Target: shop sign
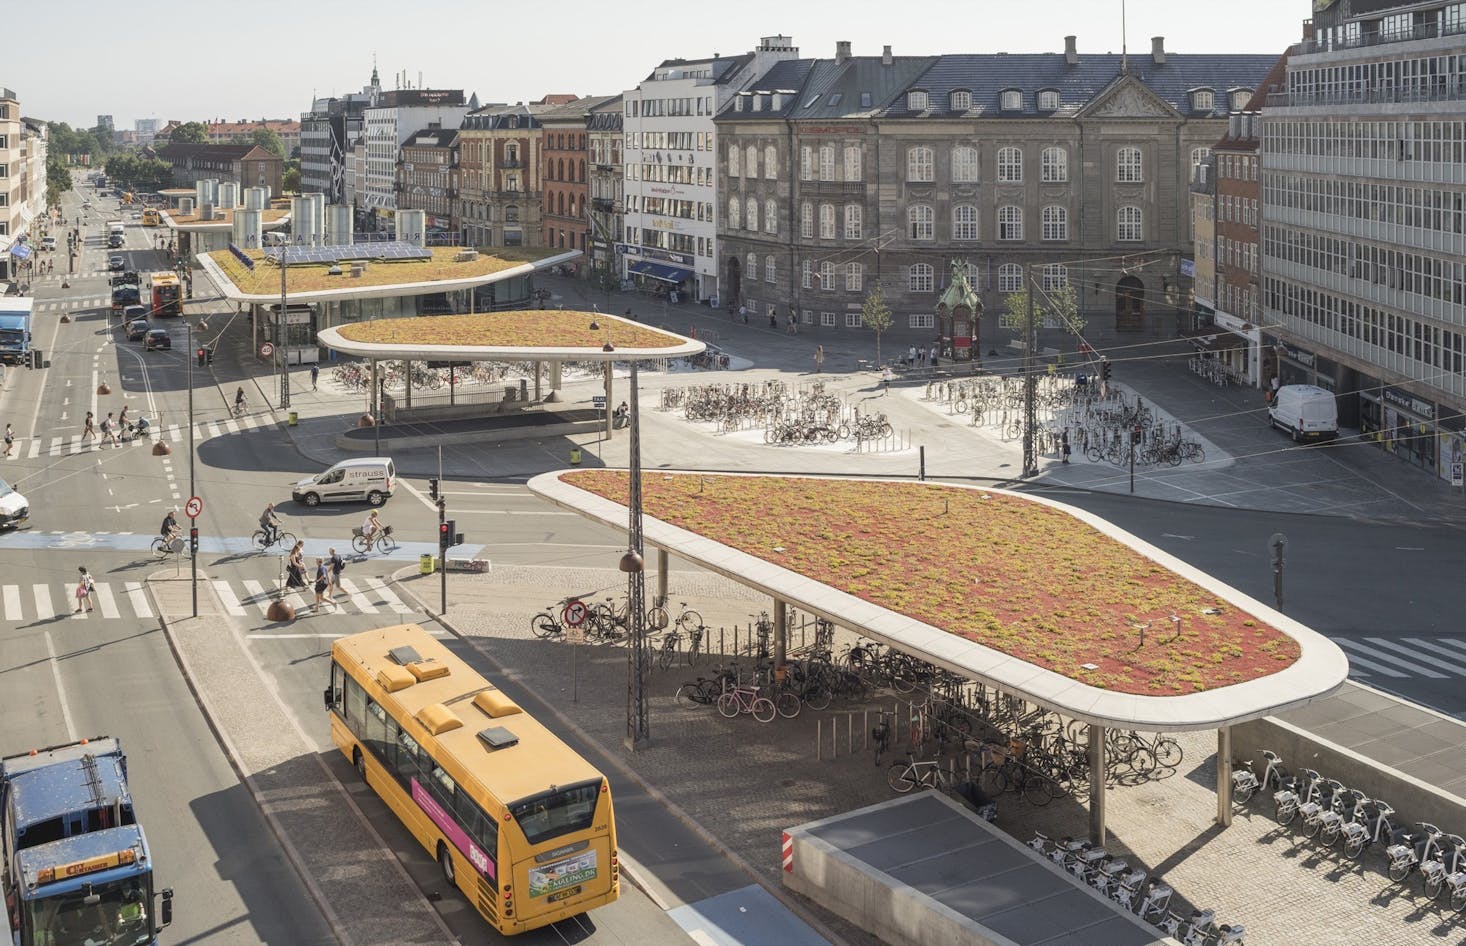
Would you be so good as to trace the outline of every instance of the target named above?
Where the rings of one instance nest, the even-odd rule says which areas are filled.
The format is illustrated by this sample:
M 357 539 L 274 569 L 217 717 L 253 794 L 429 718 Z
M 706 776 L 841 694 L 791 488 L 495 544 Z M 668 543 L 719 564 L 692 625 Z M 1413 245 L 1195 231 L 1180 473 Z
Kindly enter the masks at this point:
M 1215 311 L 1213 315 L 1213 321 L 1215 325 L 1247 338 L 1255 343 L 1260 341 L 1260 331 L 1250 323 L 1246 322 L 1238 317 L 1222 311 Z
M 1180 276 L 1195 278 L 1195 259 L 1183 258 L 1180 261 Z
M 1433 420 L 1435 411 L 1434 404 L 1395 388 L 1385 387 L 1381 390 L 1384 401 L 1424 419 Z
M 1287 357 L 1305 367 L 1312 368 L 1315 363 L 1315 357 L 1312 353 L 1306 352 L 1291 345 L 1283 343 L 1280 346 L 1284 351 Z

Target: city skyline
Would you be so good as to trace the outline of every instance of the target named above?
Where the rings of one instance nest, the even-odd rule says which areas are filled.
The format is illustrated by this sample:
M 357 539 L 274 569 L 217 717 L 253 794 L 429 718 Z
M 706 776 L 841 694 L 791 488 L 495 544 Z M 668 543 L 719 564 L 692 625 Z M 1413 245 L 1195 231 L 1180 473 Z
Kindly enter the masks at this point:
M 485 103 L 530 101 L 551 93 L 610 94 L 634 87 L 662 59 L 737 55 L 752 49 L 763 35 L 789 35 L 804 58 L 829 58 L 837 41 L 851 41 L 854 55 L 878 55 L 886 44 L 899 56 L 965 52 L 1063 52 L 1065 35 L 1076 35 L 1079 54 L 1121 52 L 1148 53 L 1152 36 L 1164 36 L 1167 50 L 1177 53 L 1279 53 L 1298 39 L 1311 5 L 1304 0 L 1292 5 L 1240 0 L 1225 19 L 1182 15 L 1166 0 L 1125 0 L 1122 33 L 1122 0 L 1040 0 L 1025 7 L 1034 15 L 961 29 L 966 19 L 978 23 L 971 6 L 943 0 L 924 3 L 920 16 L 895 16 L 872 0 L 855 0 L 837 22 L 817 9 L 753 0 L 741 6 L 736 30 L 723 18 L 629 21 L 582 2 L 569 3 L 570 21 L 592 27 L 570 34 L 545 31 L 532 10 L 502 9 L 491 19 L 482 5 L 453 0 L 435 5 L 436 17 L 398 21 L 396 7 L 374 0 L 350 4 L 331 0 L 306 7 L 265 0 L 256 19 L 230 21 L 228 40 L 192 40 L 177 31 L 169 43 L 153 45 L 156 57 L 120 70 L 109 69 L 118 54 L 115 26 L 102 19 L 79 19 L 61 3 L 31 11 L 36 34 L 65 36 L 72 69 L 53 69 L 51 52 L 40 42 L 9 52 L 0 83 L 17 91 L 27 116 L 92 128 L 99 114 L 111 114 L 118 129 L 132 129 L 138 119 L 228 121 L 295 118 L 316 98 L 354 93 L 367 83 L 375 61 L 384 90 L 400 85 L 463 89 Z M 177 20 L 177 6 L 142 0 L 131 8 L 140 22 L 163 25 Z M 243 82 L 229 78 L 234 49 L 261 50 L 248 63 L 250 75 Z M 475 35 L 517 37 L 502 52 L 480 53 Z M 209 28 L 209 4 L 189 8 L 204 30 Z M 295 18 L 286 30 L 271 13 Z M 310 44 L 307 55 L 295 54 L 302 37 Z M 621 48 L 613 58 L 605 55 L 608 42 Z M 521 41 L 525 36 L 543 36 L 544 44 Z M 468 28 L 480 20 L 487 32 Z M 371 27 L 390 21 L 388 32 Z

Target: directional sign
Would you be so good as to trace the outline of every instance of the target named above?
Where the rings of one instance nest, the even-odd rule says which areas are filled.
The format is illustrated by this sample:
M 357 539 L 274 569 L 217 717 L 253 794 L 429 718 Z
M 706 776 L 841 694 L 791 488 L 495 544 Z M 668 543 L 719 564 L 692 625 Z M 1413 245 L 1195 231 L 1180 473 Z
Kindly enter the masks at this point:
M 592 397 L 593 408 L 598 409 L 605 409 L 607 402 L 606 396 L 601 395 L 596 395 Z
M 196 496 L 192 496 L 187 500 L 184 511 L 189 518 L 195 519 L 201 514 L 203 507 L 203 502 L 201 498 Z
M 1458 461 L 1451 463 L 1450 476 L 1451 474 L 1451 485 L 1459 487 L 1466 483 L 1466 463 Z
M 274 346 L 270 343 L 266 342 L 261 345 L 259 350 L 261 357 L 270 357 L 274 351 Z
M 583 624 L 589 614 L 586 604 L 578 599 L 571 599 L 562 610 L 562 618 L 566 624 L 573 628 L 578 628 Z

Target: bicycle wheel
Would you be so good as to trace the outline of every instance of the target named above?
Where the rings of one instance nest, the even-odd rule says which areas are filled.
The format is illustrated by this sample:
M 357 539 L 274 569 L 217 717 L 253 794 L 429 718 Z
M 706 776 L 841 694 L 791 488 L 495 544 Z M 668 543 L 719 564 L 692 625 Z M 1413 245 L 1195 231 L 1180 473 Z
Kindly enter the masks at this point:
M 777 716 L 777 709 L 772 701 L 764 697 L 756 697 L 753 701 L 751 708 L 752 714 L 757 721 L 765 723 L 771 722 Z
M 1362 855 L 1365 845 L 1366 839 L 1366 835 L 1360 835 L 1357 837 L 1352 837 L 1345 841 L 1342 849 L 1345 856 L 1352 860 L 1358 859 Z
M 1297 804 L 1291 803 L 1284 803 L 1277 806 L 1275 813 L 1275 820 L 1281 825 L 1288 825 L 1293 821 L 1298 812 L 1298 808 Z
M 1009 780 L 1007 774 L 1001 766 L 989 764 L 983 767 L 979 773 L 979 784 L 987 795 L 994 796 L 1004 793 L 1009 788 Z
M 917 785 L 917 780 L 913 773 L 911 764 L 907 762 L 896 762 L 891 765 L 888 770 L 887 780 L 890 787 L 898 793 L 908 793 Z
M 1428 899 L 1433 901 L 1438 899 L 1444 887 L 1444 874 L 1437 874 L 1437 875 L 1426 878 L 1424 882 L 1424 894 Z
M 1306 819 L 1303 825 L 1302 832 L 1305 837 L 1312 838 L 1316 837 L 1319 833 L 1322 826 L 1322 821 L 1317 817 Z
M 741 708 L 737 697 L 733 691 L 723 693 L 719 696 L 716 704 L 719 712 L 726 718 L 735 718 L 739 713 Z
M 161 536 L 153 539 L 151 546 L 152 553 L 158 558 L 164 558 L 170 553 L 163 538 Z
M 826 709 L 831 703 L 833 695 L 828 686 L 821 682 L 808 687 L 802 695 L 803 702 L 812 709 L 817 711 Z
M 546 639 L 559 635 L 561 631 L 559 623 L 550 612 L 542 612 L 535 615 L 531 620 L 530 629 L 537 638 Z
M 280 532 L 276 540 L 276 545 L 285 548 L 293 548 L 297 541 L 297 537 L 294 534 L 286 532 Z
M 796 694 L 788 690 L 781 690 L 773 699 L 773 703 L 778 714 L 785 718 L 794 718 L 798 716 L 802 708 L 801 700 Z
M 694 666 L 706 656 L 702 650 L 702 634 L 698 632 L 694 632 L 689 644 L 686 657 L 687 666 Z
M 964 400 L 957 400 L 953 406 L 956 413 L 961 414 L 966 413 L 968 409 L 968 402 Z
M 261 530 L 256 530 L 251 537 L 251 547 L 255 549 L 262 550 L 268 547 L 265 542 L 265 533 Z
M 1155 758 L 1161 767 L 1174 769 L 1179 766 L 1183 758 L 1183 750 L 1177 741 L 1168 737 L 1163 737 L 1156 742 L 1152 749 Z
M 399 544 L 395 538 L 389 534 L 384 534 L 379 537 L 375 543 L 379 551 L 386 553 L 390 553 L 396 550 Z
M 1388 875 L 1391 880 L 1397 882 L 1403 881 L 1413 869 L 1413 864 L 1407 860 L 1392 861 L 1388 868 Z
M 1022 787 L 1022 794 L 1024 799 L 1034 806 L 1039 807 L 1046 805 L 1051 801 L 1055 794 L 1051 787 L 1051 781 L 1045 776 L 1029 772 L 1024 781 Z
M 679 642 L 679 638 L 671 635 L 664 639 L 663 645 L 659 648 L 658 657 L 659 666 L 663 670 L 667 670 L 672 664 L 676 658 Z
M 352 540 L 352 547 L 355 552 L 364 554 L 366 550 L 366 539 L 362 536 L 354 536 Z
M 705 684 L 701 682 L 689 682 L 680 686 L 676 692 L 676 698 L 678 705 L 690 708 L 695 708 L 708 705 L 714 701 Z
M 1451 910 L 1460 911 L 1466 907 L 1466 885 L 1452 888 L 1451 903 Z

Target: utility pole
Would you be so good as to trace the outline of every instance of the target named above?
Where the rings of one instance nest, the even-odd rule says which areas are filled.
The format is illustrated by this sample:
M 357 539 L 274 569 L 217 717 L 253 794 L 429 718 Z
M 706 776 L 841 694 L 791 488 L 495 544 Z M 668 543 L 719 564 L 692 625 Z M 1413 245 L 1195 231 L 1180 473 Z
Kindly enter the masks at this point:
M 189 497 L 197 496 L 195 481 L 195 448 L 193 392 L 194 388 L 192 376 L 193 360 L 190 356 L 186 361 L 188 396 L 189 434 Z M 192 618 L 198 618 L 198 571 L 197 567 L 198 549 L 198 531 L 196 518 L 190 517 L 190 547 Z M 186 322 L 188 345 L 187 351 L 191 357 L 194 351 L 192 340 L 193 325 Z
M 628 550 L 622 557 L 620 567 L 628 576 L 628 621 L 630 625 L 631 645 L 628 649 L 628 688 L 626 746 L 633 751 L 645 747 L 650 739 L 646 686 L 650 668 L 651 652 L 646 637 L 644 601 L 645 596 L 639 416 L 638 387 L 638 362 L 632 359 L 631 366 L 629 407 L 630 411 L 628 517 Z
M 288 246 L 280 246 L 279 251 L 279 262 L 281 274 L 279 309 L 276 322 L 276 351 L 281 360 L 279 399 L 281 410 L 287 410 L 290 405 L 290 397 L 288 367 L 288 351 L 284 344 L 288 337 L 288 333 L 285 327 L 287 296 L 287 280 Z
M 1024 378 L 1023 463 L 1022 478 L 1034 477 L 1038 472 L 1036 449 L 1036 393 L 1035 354 L 1037 335 L 1034 292 L 1036 288 L 1033 277 L 1033 263 L 1025 266 L 1026 308 L 1024 323 Z

